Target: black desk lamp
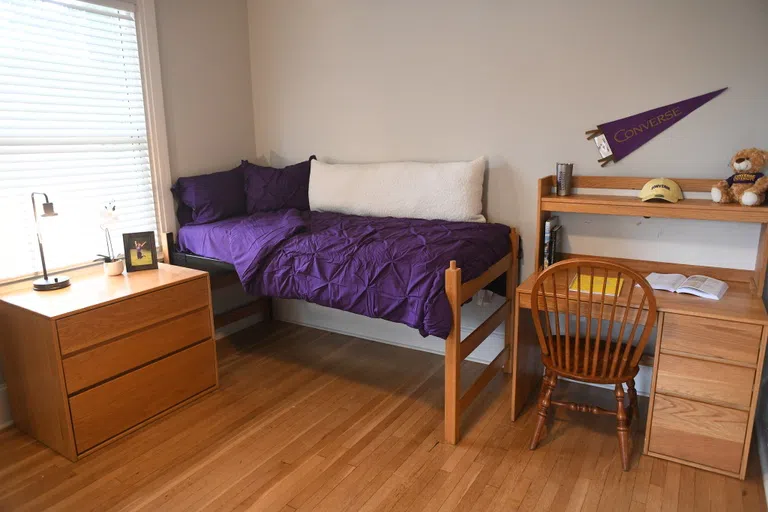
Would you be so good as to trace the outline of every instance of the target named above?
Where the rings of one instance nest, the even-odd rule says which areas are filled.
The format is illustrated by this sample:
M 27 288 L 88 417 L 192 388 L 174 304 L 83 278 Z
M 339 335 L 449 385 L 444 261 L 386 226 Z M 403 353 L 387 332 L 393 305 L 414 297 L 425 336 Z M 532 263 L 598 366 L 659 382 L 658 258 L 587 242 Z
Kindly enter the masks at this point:
M 64 288 L 70 285 L 70 279 L 66 276 L 48 276 L 44 255 L 42 238 L 38 222 L 38 217 L 36 211 L 35 195 L 40 195 L 44 196 L 45 200 L 43 204 L 43 212 L 42 217 L 49 217 L 56 216 L 53 205 L 49 200 L 47 194 L 43 193 L 33 192 L 31 196 L 35 221 L 35 225 L 37 233 L 37 239 L 42 263 L 43 273 L 43 278 L 33 281 L 33 289 L 39 291 L 46 291 Z

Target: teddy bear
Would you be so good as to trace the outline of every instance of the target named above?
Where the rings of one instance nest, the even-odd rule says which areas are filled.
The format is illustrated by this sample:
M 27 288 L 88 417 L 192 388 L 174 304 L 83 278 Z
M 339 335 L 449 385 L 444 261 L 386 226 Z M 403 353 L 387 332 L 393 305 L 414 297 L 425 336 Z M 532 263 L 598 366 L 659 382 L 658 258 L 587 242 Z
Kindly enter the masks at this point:
M 762 171 L 768 162 L 768 152 L 755 148 L 739 150 L 731 159 L 730 165 L 734 172 L 732 176 L 725 180 L 718 182 L 711 190 L 712 201 L 719 203 L 726 203 L 739 202 L 745 206 L 757 206 L 764 202 L 768 188 L 768 177 L 764 176 Z

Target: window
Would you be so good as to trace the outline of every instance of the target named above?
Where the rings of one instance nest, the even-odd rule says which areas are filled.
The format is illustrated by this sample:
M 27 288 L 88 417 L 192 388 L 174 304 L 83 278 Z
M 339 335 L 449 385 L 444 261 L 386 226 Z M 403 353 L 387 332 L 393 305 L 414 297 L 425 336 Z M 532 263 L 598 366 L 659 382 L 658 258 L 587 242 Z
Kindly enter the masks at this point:
M 134 7 L 130 4 L 109 0 L 100 4 L 74 0 L 0 0 L 0 244 L 0 281 L 41 272 L 30 193 L 46 192 L 59 216 L 40 219 L 48 269 L 56 269 L 92 261 L 107 250 L 99 212 L 112 200 L 116 207 L 117 221 L 111 229 L 115 252 L 122 253 L 122 232 L 157 231 L 157 227 Z

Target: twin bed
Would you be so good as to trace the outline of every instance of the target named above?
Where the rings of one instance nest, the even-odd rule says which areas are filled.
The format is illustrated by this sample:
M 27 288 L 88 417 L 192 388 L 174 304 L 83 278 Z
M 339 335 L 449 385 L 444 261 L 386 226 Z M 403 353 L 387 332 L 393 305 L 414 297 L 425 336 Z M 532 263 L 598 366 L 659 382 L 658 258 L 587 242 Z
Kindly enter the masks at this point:
M 214 222 L 184 224 L 175 238 L 167 234 L 169 263 L 217 272 L 235 271 L 246 292 L 255 297 L 298 299 L 367 316 L 402 323 L 418 330 L 424 336 L 431 335 L 445 339 L 445 438 L 452 445 L 458 441 L 461 414 L 502 367 L 509 368 L 514 293 L 518 270 L 518 237 L 515 230 L 500 224 L 354 215 L 334 212 L 282 208 L 275 210 L 234 216 Z M 462 341 L 461 306 L 476 293 L 505 275 L 507 301 Z M 502 323 L 506 322 L 504 348 L 471 386 L 461 393 L 461 362 Z

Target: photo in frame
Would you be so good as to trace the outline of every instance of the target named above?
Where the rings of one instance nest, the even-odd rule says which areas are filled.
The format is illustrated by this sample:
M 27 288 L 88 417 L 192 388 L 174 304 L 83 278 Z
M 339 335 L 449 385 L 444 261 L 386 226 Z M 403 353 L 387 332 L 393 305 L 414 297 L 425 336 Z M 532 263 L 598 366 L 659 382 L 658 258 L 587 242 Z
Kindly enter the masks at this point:
M 158 260 L 155 239 L 155 233 L 151 231 L 150 232 L 128 233 L 123 234 L 124 251 L 126 271 L 130 272 L 143 270 L 158 269 Z

